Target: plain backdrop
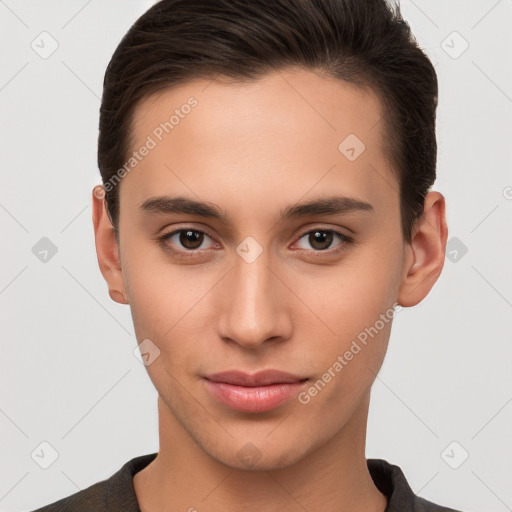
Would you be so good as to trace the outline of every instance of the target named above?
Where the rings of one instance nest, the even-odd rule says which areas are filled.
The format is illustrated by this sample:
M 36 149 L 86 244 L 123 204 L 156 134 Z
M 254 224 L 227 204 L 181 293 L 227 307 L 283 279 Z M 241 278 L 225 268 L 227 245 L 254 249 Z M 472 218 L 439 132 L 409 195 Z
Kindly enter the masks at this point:
M 133 22 L 153 3 L 148 0 L 0 0 L 0 156 L 1 174 L 0 205 L 1 237 L 0 302 L 1 312 L 0 511 L 26 511 L 67 496 L 115 473 L 129 458 L 158 451 L 156 394 L 144 367 L 132 353 L 136 345 L 129 309 L 111 301 L 96 261 L 91 216 L 90 191 L 100 180 L 96 162 L 98 115 L 104 71 L 117 44 Z M 368 429 L 367 456 L 385 459 L 401 467 L 414 491 L 427 499 L 467 511 L 503 512 L 512 509 L 512 328 L 512 183 L 511 160 L 512 134 L 512 1 L 411 0 L 400 3 L 418 41 L 436 65 L 440 89 L 438 116 L 438 178 L 434 187 L 446 196 L 449 240 L 444 271 L 428 297 L 415 308 L 403 309 L 395 318 L 388 354 L 373 389 Z

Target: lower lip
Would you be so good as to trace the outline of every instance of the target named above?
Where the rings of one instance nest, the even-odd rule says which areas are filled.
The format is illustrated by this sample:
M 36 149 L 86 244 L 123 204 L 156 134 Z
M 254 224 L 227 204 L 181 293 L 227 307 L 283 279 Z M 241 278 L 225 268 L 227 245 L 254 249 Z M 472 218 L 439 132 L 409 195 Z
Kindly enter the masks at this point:
M 306 384 L 306 380 L 289 383 L 279 383 L 265 386 L 253 387 L 248 387 L 235 385 L 219 382 L 215 382 L 205 379 L 206 386 L 209 392 L 216 398 L 225 405 L 237 411 L 257 413 L 271 410 L 279 406 L 298 393 L 302 387 Z

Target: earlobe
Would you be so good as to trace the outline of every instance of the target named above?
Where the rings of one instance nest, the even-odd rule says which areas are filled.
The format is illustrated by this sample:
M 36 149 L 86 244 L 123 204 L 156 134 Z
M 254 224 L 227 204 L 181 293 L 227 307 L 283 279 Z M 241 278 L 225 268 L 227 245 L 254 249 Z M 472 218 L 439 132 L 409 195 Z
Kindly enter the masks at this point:
M 121 291 L 117 290 L 113 290 L 109 288 L 109 295 L 113 301 L 114 301 L 121 304 L 129 304 L 128 300 L 125 293 Z
M 422 301 L 428 294 L 439 277 L 444 265 L 446 245 L 448 230 L 445 215 L 445 201 L 443 195 L 438 192 L 429 192 L 425 197 L 423 214 L 416 222 L 411 242 L 407 248 L 408 255 L 404 260 L 404 270 L 397 300 L 403 307 L 411 307 Z
M 121 304 L 129 304 L 125 288 L 119 252 L 119 247 L 115 235 L 113 227 L 109 218 L 104 197 L 103 187 L 99 185 L 93 188 L 92 197 L 92 217 L 95 235 L 96 251 L 100 270 L 107 283 L 110 296 L 112 300 Z

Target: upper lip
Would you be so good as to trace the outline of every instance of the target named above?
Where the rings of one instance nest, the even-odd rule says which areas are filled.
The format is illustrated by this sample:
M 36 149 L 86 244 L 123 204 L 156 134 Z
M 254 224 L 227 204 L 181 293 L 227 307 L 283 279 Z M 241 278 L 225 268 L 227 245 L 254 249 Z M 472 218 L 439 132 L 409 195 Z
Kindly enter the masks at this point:
M 224 383 L 248 387 L 264 386 L 273 384 L 284 383 L 291 383 L 306 380 L 306 378 L 282 371 L 274 370 L 266 370 L 254 374 L 250 374 L 240 371 L 226 371 L 205 376 L 206 379 L 213 382 Z

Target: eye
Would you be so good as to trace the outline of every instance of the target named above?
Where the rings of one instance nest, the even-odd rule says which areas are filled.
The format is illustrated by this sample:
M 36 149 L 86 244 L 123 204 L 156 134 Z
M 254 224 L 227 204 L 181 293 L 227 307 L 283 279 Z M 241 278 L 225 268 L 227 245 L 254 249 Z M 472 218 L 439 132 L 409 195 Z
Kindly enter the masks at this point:
M 297 244 L 300 249 L 308 250 L 311 248 L 316 252 L 327 251 L 333 248 L 336 250 L 328 252 L 336 252 L 341 249 L 345 248 L 348 244 L 352 243 L 352 239 L 345 235 L 335 230 L 323 229 L 315 229 L 303 234 L 298 241 Z
M 159 244 L 166 249 L 177 255 L 182 255 L 187 256 L 186 252 L 194 254 L 197 250 L 211 248 L 217 244 L 204 232 L 199 230 L 188 228 L 183 228 L 161 236 L 158 240 Z M 208 245 L 208 241 L 210 241 L 210 246 Z

